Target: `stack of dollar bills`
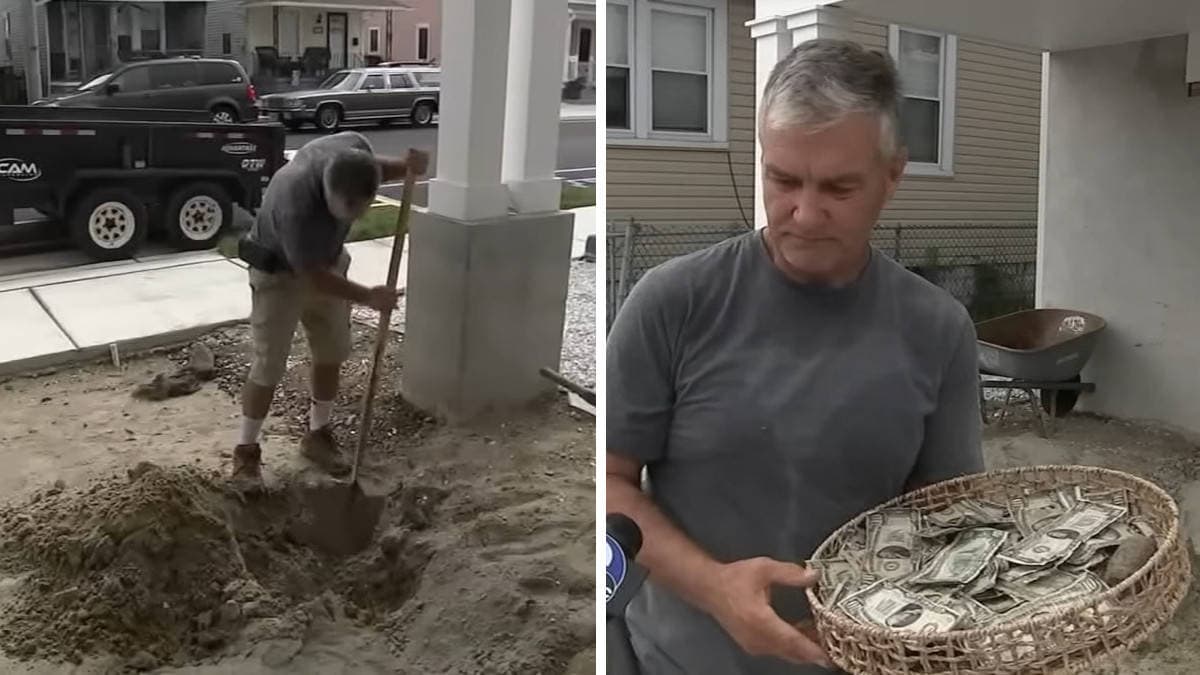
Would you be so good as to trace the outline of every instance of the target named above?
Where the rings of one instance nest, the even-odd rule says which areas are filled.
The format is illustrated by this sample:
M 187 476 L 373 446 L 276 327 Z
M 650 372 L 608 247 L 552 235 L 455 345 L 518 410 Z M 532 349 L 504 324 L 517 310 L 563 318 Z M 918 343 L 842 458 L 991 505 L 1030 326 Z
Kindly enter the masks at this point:
M 870 513 L 864 524 L 844 539 L 836 557 L 809 561 L 822 574 L 818 592 L 823 603 L 860 622 L 903 632 L 931 633 L 978 628 L 1035 617 L 1063 605 L 1108 590 L 1103 569 L 1111 556 L 1128 541 L 1155 537 L 1145 520 L 1130 515 L 1125 491 L 1076 487 L 1029 494 L 1003 505 L 969 497 L 937 511 L 925 513 L 909 508 L 893 508 Z

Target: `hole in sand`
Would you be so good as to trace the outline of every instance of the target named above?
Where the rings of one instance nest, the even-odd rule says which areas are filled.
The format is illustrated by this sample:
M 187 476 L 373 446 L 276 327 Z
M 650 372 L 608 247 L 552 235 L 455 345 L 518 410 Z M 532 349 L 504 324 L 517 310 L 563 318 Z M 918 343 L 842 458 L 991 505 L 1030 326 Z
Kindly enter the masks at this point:
M 124 476 L 108 477 L 79 490 L 53 489 L 0 511 L 0 575 L 6 579 L 0 599 L 0 649 L 14 656 L 78 662 L 87 654 L 108 653 L 132 658 L 141 666 L 190 662 L 227 649 L 240 649 L 265 641 L 301 639 L 314 622 L 348 619 L 366 621 L 401 607 L 411 596 L 432 553 L 401 532 L 387 532 L 354 556 L 336 556 L 308 545 L 312 535 L 311 504 L 297 490 L 282 490 L 246 502 L 229 492 L 219 476 L 184 467 L 168 469 L 144 462 Z M 333 526 L 333 521 L 322 521 L 316 529 Z

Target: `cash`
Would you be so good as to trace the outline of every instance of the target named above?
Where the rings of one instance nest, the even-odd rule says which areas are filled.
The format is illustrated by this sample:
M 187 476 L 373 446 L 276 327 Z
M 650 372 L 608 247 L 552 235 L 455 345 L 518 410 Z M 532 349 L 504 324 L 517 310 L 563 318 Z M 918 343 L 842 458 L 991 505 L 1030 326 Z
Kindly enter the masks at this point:
M 844 612 L 865 623 L 872 623 L 905 633 L 934 633 L 952 630 L 963 621 L 963 616 L 916 593 L 905 590 L 884 580 L 842 600 L 838 606 Z
M 906 632 L 928 633 L 980 627 L 1045 616 L 1085 596 L 1101 593 L 1108 588 L 1103 580 L 1112 555 L 1124 542 L 1154 540 L 1155 533 L 1149 523 L 1131 513 L 1126 491 L 1077 486 L 1024 494 L 1003 504 L 968 498 L 928 513 L 906 508 L 891 508 L 868 514 L 863 527 L 846 537 L 828 559 L 809 561 L 822 574 L 818 593 L 823 602 L 859 622 Z M 1112 610 L 1107 602 L 1093 611 L 1103 613 Z
M 1083 542 L 1097 534 L 1124 514 L 1124 508 L 1106 504 L 1080 501 L 1065 513 L 1043 524 L 1008 552 L 1000 554 L 1001 558 L 1019 565 L 1041 566 L 1058 563 L 1069 557 Z
M 923 570 L 911 579 L 912 583 L 929 584 L 965 584 L 980 574 L 1007 539 L 1007 533 L 997 529 L 982 527 L 964 531 L 958 535 L 950 545 L 942 549 L 927 565 Z
M 919 551 L 918 547 L 919 513 L 912 509 L 888 509 L 875 513 L 869 514 L 867 518 L 867 547 L 869 551 L 870 572 L 884 579 L 895 579 L 912 574 L 917 568 Z

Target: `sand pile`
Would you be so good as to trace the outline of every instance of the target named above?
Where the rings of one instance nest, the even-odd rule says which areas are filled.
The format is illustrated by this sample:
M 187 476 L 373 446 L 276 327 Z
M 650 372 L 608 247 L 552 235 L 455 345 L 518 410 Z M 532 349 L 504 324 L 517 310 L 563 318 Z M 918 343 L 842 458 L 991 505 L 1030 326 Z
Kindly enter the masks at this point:
M 305 632 L 314 621 L 354 619 L 366 623 L 408 600 L 428 556 L 402 532 L 387 533 L 373 548 L 353 558 L 330 560 L 288 538 L 289 518 L 297 510 L 286 495 L 245 505 L 225 490 L 219 476 L 184 467 L 166 469 L 144 462 L 125 476 L 94 481 L 90 487 L 69 493 L 57 488 L 33 496 L 27 503 L 0 509 L 0 562 L 6 575 L 19 580 L 7 606 L 0 606 L 0 649 L 14 656 L 78 662 L 84 654 L 105 653 L 125 656 L 135 668 L 149 668 L 166 662 L 181 665 L 224 652 L 250 653 L 260 643 L 284 640 L 263 652 L 263 661 L 283 663 L 298 650 Z
M 132 656 L 144 650 L 142 661 L 172 658 L 175 654 L 210 650 L 225 642 L 240 616 L 240 606 L 225 597 L 228 584 L 244 576 L 225 513 L 226 499 L 213 479 L 186 467 L 167 471 L 145 462 L 129 472 L 128 480 L 105 479 L 80 492 L 66 493 L 56 489 L 34 496 L 30 503 L 0 511 L 0 549 L 11 571 L 28 571 L 12 605 L 0 616 L 0 648 L 14 655 L 56 657 L 77 661 L 83 653 L 102 651 Z

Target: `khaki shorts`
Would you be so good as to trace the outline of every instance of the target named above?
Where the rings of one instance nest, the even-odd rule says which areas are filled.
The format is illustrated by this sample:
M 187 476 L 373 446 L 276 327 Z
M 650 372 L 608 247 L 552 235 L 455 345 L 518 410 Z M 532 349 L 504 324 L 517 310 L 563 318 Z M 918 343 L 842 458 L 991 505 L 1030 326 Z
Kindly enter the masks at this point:
M 351 345 L 349 301 L 318 292 L 290 273 L 273 274 L 250 268 L 249 278 L 252 295 L 251 323 L 254 346 L 254 359 L 249 378 L 254 384 L 274 388 L 285 374 L 297 323 L 303 325 L 314 365 L 339 365 L 349 357 Z M 343 250 L 336 264 L 336 271 L 345 277 L 350 263 L 350 255 Z

